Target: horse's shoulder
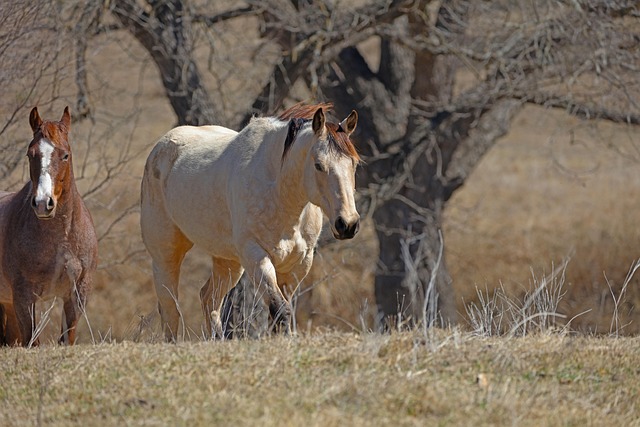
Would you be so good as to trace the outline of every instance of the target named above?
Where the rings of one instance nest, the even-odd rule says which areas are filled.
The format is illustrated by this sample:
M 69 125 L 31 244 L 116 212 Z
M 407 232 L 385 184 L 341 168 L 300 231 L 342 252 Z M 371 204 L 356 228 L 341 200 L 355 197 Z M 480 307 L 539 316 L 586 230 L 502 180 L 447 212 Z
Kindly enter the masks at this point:
M 0 205 L 3 205 L 9 202 L 9 201 L 16 193 L 14 192 L 10 192 L 2 190 L 0 190 Z
M 87 243 L 91 246 L 97 246 L 97 235 L 95 229 L 93 218 L 90 211 L 82 200 L 80 198 L 80 225 L 82 233 L 85 238 Z

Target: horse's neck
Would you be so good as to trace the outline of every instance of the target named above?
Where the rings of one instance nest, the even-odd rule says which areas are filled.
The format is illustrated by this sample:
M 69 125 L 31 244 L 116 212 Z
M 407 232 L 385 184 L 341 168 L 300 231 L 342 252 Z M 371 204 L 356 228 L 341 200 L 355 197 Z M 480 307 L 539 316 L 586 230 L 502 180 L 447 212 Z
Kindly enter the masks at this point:
M 284 148 L 284 140 L 286 137 L 287 127 L 285 126 L 284 132 L 279 132 L 279 138 L 278 151 L 280 155 L 275 161 L 277 164 L 277 172 L 276 185 L 280 202 L 284 213 L 286 212 L 293 217 L 299 218 L 302 212 L 309 202 L 309 198 L 306 192 L 304 184 L 304 179 L 306 160 L 306 156 L 308 152 L 307 141 L 298 140 L 291 146 L 283 160 L 282 155 Z
M 271 183 L 275 184 L 275 193 L 270 197 L 273 201 L 277 221 L 284 227 L 295 226 L 300 222 L 303 216 L 303 211 L 309 202 L 304 185 L 304 176 L 305 158 L 308 151 L 308 141 L 298 139 L 294 142 L 283 159 L 284 146 L 288 131 L 288 122 L 277 121 L 273 119 L 253 119 L 257 122 L 252 122 L 254 129 L 248 129 L 246 134 L 256 146 L 256 151 L 253 155 L 261 158 L 259 162 L 261 171 L 255 175 L 261 182 L 268 183 L 269 187 L 257 186 L 258 191 L 271 191 Z M 264 193 L 259 195 L 264 198 Z

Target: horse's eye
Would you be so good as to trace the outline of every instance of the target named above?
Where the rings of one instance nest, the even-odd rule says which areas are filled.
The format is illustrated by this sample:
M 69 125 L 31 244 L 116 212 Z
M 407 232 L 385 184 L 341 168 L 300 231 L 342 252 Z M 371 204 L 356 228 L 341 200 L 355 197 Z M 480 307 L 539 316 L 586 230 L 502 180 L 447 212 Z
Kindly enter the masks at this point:
M 62 159 L 63 161 L 67 161 L 69 157 L 69 154 L 67 153 L 63 155 Z
M 322 172 L 324 171 L 323 165 L 321 163 L 317 162 L 316 161 L 315 166 L 314 164 L 316 170 Z

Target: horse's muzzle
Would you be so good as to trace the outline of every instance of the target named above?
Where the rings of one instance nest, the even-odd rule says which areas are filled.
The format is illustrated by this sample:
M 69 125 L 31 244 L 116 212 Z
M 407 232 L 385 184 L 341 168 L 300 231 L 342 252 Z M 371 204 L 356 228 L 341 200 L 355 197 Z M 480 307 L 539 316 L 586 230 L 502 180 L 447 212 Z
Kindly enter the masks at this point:
M 56 204 L 55 200 L 51 197 L 49 197 L 45 200 L 36 200 L 36 197 L 32 197 L 31 204 L 34 211 L 38 219 L 51 219 L 55 217 L 55 212 Z
M 359 218 L 351 223 L 347 223 L 342 217 L 338 217 L 335 222 L 334 227 L 334 238 L 341 240 L 350 239 L 354 237 L 357 233 L 359 229 Z

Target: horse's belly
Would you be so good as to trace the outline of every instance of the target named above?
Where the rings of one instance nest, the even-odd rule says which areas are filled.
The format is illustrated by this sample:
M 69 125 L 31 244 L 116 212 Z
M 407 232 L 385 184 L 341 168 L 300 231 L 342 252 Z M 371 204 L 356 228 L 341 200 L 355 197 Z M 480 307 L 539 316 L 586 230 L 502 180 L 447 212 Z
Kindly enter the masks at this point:
M 229 259 L 236 258 L 236 252 L 231 233 L 231 227 L 225 213 L 213 207 L 209 207 L 202 209 L 199 207 L 188 208 L 184 203 L 180 208 L 174 208 L 172 214 L 172 219 L 188 240 L 201 249 L 213 256 L 217 256 Z
M 25 274 L 27 282 L 27 286 L 34 286 L 33 293 L 37 295 L 40 300 L 49 300 L 53 298 L 64 298 L 69 296 L 70 292 L 73 292 L 73 284 L 65 270 L 64 265 L 61 268 L 55 267 L 53 277 L 51 271 L 33 272 L 29 274 Z M 11 284 L 3 279 L 0 279 L 0 303 L 13 302 L 13 293 Z
M 212 256 L 235 261 L 239 261 L 239 257 L 235 246 L 231 237 L 226 233 L 209 230 L 203 232 L 199 232 L 196 230 L 191 230 L 186 232 L 183 230 L 188 239 L 197 247 Z
M 83 268 L 79 258 L 67 248 L 63 247 L 56 252 L 55 256 L 51 258 L 49 263 L 43 267 L 41 272 L 34 274 L 33 280 L 37 283 L 41 284 L 38 295 L 41 299 L 45 300 L 53 298 L 63 298 L 68 297 L 70 293 L 75 291 L 75 287 L 74 283 L 80 276 Z
M 220 252 L 230 253 L 231 246 L 231 220 L 226 200 L 223 193 L 211 188 L 211 184 L 209 184 L 202 177 L 197 177 L 181 176 L 177 174 L 170 177 L 167 185 L 166 200 L 166 208 L 173 222 L 193 244 L 214 255 Z
M 65 277 L 60 277 L 56 280 L 52 280 L 45 282 L 45 286 L 43 287 L 39 296 L 43 300 L 49 300 L 53 298 L 65 298 L 69 296 L 70 292 L 74 291 L 73 285 L 67 276 L 63 276 Z

